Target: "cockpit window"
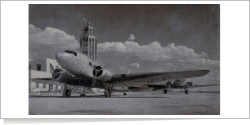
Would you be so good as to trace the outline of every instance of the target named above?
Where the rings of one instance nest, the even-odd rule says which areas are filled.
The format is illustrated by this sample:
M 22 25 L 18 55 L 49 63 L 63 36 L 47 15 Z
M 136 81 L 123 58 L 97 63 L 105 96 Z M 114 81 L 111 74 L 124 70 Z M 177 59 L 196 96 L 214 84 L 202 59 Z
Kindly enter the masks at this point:
M 76 56 L 77 56 L 77 53 L 73 51 L 66 50 L 65 52 L 68 53 L 72 54 Z

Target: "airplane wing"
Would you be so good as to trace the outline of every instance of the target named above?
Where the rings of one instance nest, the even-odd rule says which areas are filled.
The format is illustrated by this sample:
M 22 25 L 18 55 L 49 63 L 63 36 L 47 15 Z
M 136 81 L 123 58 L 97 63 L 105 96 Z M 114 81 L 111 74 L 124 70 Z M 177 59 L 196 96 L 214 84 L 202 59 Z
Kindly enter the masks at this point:
M 179 80 L 191 78 L 204 76 L 205 75 L 209 73 L 209 70 L 195 70 L 191 71 L 187 71 L 171 72 L 151 73 L 133 74 L 117 74 L 113 75 L 112 79 L 110 80 L 113 81 L 115 83 L 124 85 L 125 86 L 141 86 L 147 84 L 153 83 L 166 82 L 175 80 Z
M 216 86 L 220 84 L 210 84 L 202 85 L 194 84 L 196 85 L 192 85 L 191 88 L 204 87 L 212 86 Z

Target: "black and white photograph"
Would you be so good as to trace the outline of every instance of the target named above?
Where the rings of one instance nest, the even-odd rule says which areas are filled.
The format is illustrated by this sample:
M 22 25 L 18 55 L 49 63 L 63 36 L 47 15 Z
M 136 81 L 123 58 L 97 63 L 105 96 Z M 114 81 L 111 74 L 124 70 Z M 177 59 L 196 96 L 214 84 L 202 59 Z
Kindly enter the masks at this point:
M 29 17 L 28 21 L 29 55 L 29 83 L 27 83 L 29 96 L 29 115 L 220 115 L 220 4 L 28 4 L 28 13 Z

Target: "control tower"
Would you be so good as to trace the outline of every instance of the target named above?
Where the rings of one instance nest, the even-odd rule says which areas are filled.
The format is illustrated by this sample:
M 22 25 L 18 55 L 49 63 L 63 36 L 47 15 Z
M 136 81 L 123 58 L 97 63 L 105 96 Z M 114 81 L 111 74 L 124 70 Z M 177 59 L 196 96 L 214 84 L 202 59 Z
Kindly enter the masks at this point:
M 86 26 L 86 22 L 85 25 L 83 28 L 83 34 L 81 38 L 80 39 L 80 52 L 84 53 L 86 55 L 93 60 L 97 61 L 97 37 L 94 36 L 94 28 L 92 24 L 90 23 L 92 22 L 88 22 Z

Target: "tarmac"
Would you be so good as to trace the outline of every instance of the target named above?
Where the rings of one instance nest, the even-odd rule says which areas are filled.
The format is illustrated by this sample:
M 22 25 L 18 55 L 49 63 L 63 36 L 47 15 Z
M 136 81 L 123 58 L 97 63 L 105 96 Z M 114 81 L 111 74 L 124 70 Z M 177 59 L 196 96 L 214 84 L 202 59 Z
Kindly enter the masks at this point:
M 190 91 L 187 95 L 183 92 L 168 92 L 166 95 L 161 92 L 127 92 L 127 95 L 125 96 L 121 93 L 117 92 L 113 93 L 110 98 L 105 98 L 103 93 L 89 94 L 85 97 L 79 97 L 79 94 L 74 94 L 69 98 L 65 98 L 61 96 L 61 94 L 30 95 L 29 102 L 29 111 L 30 115 L 220 115 L 220 93 L 215 91 L 211 92 L 204 92 Z

